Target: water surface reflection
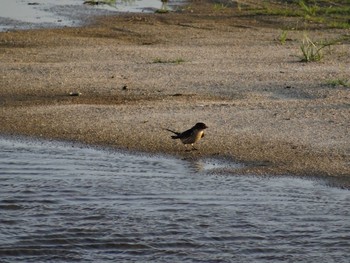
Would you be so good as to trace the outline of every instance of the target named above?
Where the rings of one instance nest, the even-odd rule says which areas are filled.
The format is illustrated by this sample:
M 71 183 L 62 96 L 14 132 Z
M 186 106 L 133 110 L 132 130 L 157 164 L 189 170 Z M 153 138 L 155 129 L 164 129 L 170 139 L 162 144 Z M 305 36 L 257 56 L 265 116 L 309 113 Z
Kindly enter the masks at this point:
M 0 0 L 0 31 L 23 29 L 50 28 L 55 27 L 76 26 L 80 26 L 90 22 L 93 17 L 107 15 L 114 15 L 118 12 L 142 13 L 141 12 L 153 13 L 158 10 L 167 11 L 175 10 L 186 2 L 183 0 L 175 0 L 170 2 L 162 0 L 90 0 L 86 1 L 82 0 L 30 0 Z
M 2 138 L 0 142 L 0 256 L 2 262 L 116 262 L 120 261 L 145 262 L 295 262 L 347 262 L 350 255 L 350 191 L 343 189 L 329 187 L 317 181 L 286 177 L 263 177 L 216 174 L 214 170 L 219 166 L 227 165 L 211 160 L 202 161 L 202 171 L 195 169 L 192 163 L 178 159 L 127 154 L 112 151 L 73 146 L 62 143 L 23 141 Z

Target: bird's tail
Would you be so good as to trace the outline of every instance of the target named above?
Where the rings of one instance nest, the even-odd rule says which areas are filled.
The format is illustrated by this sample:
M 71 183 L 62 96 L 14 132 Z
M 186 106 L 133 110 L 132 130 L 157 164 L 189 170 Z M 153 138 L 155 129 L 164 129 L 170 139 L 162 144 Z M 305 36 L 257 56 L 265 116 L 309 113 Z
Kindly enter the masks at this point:
M 172 139 L 176 139 L 180 138 L 178 137 L 180 134 L 180 133 L 166 128 L 163 129 L 171 132 L 175 134 L 176 135 L 171 136 Z

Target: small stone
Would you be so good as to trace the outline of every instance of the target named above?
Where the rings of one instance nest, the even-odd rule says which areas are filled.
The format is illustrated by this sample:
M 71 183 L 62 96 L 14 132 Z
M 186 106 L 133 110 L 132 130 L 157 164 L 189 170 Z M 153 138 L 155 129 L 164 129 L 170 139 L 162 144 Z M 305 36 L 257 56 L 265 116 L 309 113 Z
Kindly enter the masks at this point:
M 78 96 L 82 95 L 82 93 L 74 91 L 75 92 L 69 92 L 69 96 Z

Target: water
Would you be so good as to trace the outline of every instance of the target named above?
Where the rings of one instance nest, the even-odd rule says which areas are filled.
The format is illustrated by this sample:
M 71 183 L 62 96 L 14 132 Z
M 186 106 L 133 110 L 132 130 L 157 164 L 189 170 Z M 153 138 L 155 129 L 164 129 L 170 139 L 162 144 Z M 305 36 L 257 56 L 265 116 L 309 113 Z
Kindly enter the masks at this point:
M 166 8 L 170 10 L 175 9 L 180 5 L 184 3 L 184 0 L 175 0 L 165 6 L 160 0 L 121 0 L 109 1 L 111 4 L 101 4 L 93 6 L 84 4 L 84 0 L 4 0 L 0 0 L 0 32 L 2 31 L 18 29 L 32 29 L 50 27 L 80 26 L 90 19 L 98 15 L 115 14 L 115 12 L 153 12 L 159 9 Z
M 108 5 L 97 5 L 96 8 L 105 9 L 112 11 L 127 12 L 153 12 L 160 9 L 164 9 L 171 10 L 176 9 L 180 4 L 185 2 L 185 0 L 173 0 L 167 3 L 163 2 L 160 0 L 109 0 L 111 3 Z
M 110 150 L 96 149 L 56 142 L 16 140 L 0 137 L 0 262 L 328 262 L 348 262 L 350 254 L 350 190 L 327 186 L 321 181 L 287 177 L 263 177 L 226 174 L 226 170 L 234 170 L 237 165 L 214 160 L 189 161 L 171 158 L 121 153 Z

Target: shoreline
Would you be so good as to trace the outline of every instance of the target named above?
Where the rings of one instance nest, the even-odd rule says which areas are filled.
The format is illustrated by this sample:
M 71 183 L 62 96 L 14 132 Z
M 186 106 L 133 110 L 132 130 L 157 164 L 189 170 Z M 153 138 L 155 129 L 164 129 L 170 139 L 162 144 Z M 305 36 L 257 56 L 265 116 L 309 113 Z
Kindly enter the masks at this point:
M 328 187 L 332 187 L 344 189 L 350 189 L 350 177 L 346 175 L 335 176 L 331 176 L 324 174 L 307 174 L 277 173 L 273 171 L 271 173 L 267 173 L 267 171 L 261 169 L 257 169 L 256 166 L 264 166 L 264 163 L 240 163 L 230 157 L 226 158 L 219 156 L 191 155 L 184 156 L 179 154 L 154 152 L 134 150 L 130 150 L 121 148 L 117 148 L 109 145 L 95 144 L 90 144 L 78 141 L 37 137 L 15 134 L 11 135 L 7 134 L 0 134 L 0 140 L 8 140 L 17 142 L 42 143 L 48 143 L 51 145 L 56 145 L 75 148 L 82 148 L 106 151 L 113 154 L 114 152 L 125 155 L 139 156 L 149 158 L 156 157 L 171 159 L 175 159 L 186 161 L 194 164 L 199 161 L 205 161 L 213 162 L 215 166 L 218 165 L 215 170 L 215 175 L 228 175 L 268 177 L 284 177 L 299 178 L 305 180 L 313 181 L 327 185 Z
M 283 46 L 276 41 L 281 29 L 266 22 L 249 18 L 230 9 L 222 13 L 213 13 L 209 6 L 192 3 L 193 10 L 180 13 L 160 14 L 130 14 L 98 18 L 94 24 L 79 28 L 49 29 L 16 32 L 0 33 L 2 60 L 7 62 L 0 66 L 3 73 L 0 83 L 0 108 L 1 134 L 15 134 L 48 139 L 65 140 L 153 154 L 168 154 L 183 158 L 200 158 L 205 157 L 224 158 L 247 164 L 246 168 L 236 172 L 251 174 L 286 174 L 306 176 L 333 176 L 346 177 L 350 175 L 349 127 L 350 119 L 349 88 L 327 86 L 327 81 L 350 76 L 349 43 L 333 47 L 334 56 L 327 57 L 321 63 L 301 63 L 297 57 L 302 30 L 290 32 L 290 41 Z M 169 133 L 162 128 L 185 130 L 198 121 L 205 122 L 209 127 L 205 136 L 196 147 L 201 150 L 187 153 L 181 143 L 172 141 Z M 309 35 L 320 38 L 335 37 L 346 33 L 341 30 L 324 30 L 310 30 Z M 71 97 L 69 92 L 81 92 L 81 96 Z

